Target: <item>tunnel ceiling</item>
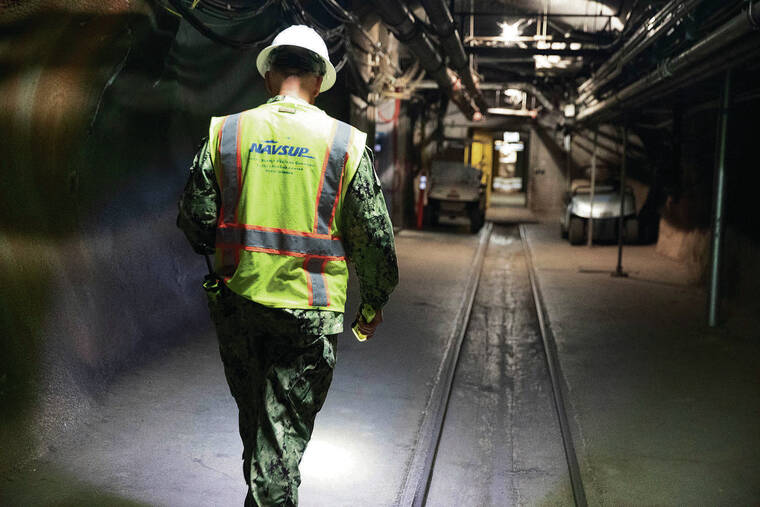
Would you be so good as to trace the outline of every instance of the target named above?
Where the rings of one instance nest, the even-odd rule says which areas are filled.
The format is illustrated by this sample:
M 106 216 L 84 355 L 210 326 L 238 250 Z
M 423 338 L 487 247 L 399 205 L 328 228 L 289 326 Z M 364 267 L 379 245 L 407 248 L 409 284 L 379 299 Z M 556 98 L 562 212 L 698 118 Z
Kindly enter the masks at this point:
M 325 38 L 337 68 L 345 67 L 348 90 L 370 103 L 381 96 L 436 101 L 443 91 L 471 119 L 493 107 L 503 107 L 502 97 L 492 90 L 506 90 L 506 83 L 530 85 L 544 95 L 537 112 L 555 110 L 574 102 L 584 118 L 596 117 L 596 109 L 603 105 L 607 119 L 628 107 L 638 109 L 643 102 L 630 103 L 616 100 L 614 93 L 658 70 L 668 74 L 668 62 L 713 33 L 748 6 L 746 0 L 711 1 L 705 0 L 431 0 L 359 2 L 353 0 L 161 0 L 170 9 L 174 9 L 212 36 L 234 45 L 258 48 L 269 42 L 273 34 L 264 34 L 256 40 L 239 40 L 229 33 L 220 36 L 218 28 L 264 17 L 281 20 L 282 27 L 295 22 L 314 26 Z M 460 58 L 445 35 L 451 28 L 441 25 L 440 10 L 448 10 L 463 52 Z M 401 42 L 401 51 L 387 44 L 375 30 L 379 20 Z M 673 87 L 648 90 L 645 101 L 660 102 L 673 95 Z M 753 59 L 752 42 L 742 41 L 747 51 L 735 55 L 734 64 Z M 677 89 L 692 87 L 699 79 L 683 80 Z M 612 98 L 620 108 L 605 107 Z M 469 60 L 472 71 L 462 62 Z
M 458 22 L 467 51 L 485 82 L 526 81 L 542 84 L 546 92 L 552 93 L 555 82 L 561 81 L 568 87 L 577 76 L 588 72 L 593 65 L 607 55 L 609 47 L 622 33 L 630 2 L 619 0 L 604 2 L 577 0 L 548 1 L 542 0 L 454 0 L 452 14 Z
M 748 14 L 747 7 L 758 3 L 739 0 L 716 2 L 704 0 L 674 0 L 664 1 L 617 0 L 603 1 L 578 0 L 455 0 L 450 4 L 467 52 L 486 86 L 490 83 L 525 82 L 533 84 L 558 106 L 574 102 L 585 121 L 608 121 L 624 114 L 659 108 L 674 102 L 688 102 L 690 98 L 704 101 L 705 90 L 698 85 L 729 66 L 742 70 L 737 81 L 752 82 L 760 53 L 757 6 L 754 18 Z M 693 47 L 707 47 L 689 66 L 674 67 Z M 617 92 L 632 87 L 627 95 L 619 97 Z M 715 99 L 715 90 L 711 86 L 706 95 Z M 595 114 L 601 106 L 604 114 Z

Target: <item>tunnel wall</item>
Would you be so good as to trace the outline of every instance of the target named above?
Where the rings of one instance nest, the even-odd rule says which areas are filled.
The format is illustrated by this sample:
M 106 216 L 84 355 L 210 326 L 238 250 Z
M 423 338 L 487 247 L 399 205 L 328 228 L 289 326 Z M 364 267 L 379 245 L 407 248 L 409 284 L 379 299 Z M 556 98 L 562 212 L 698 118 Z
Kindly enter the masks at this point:
M 127 370 L 147 360 L 159 360 L 170 348 L 212 332 L 200 283 L 206 269 L 202 258 L 193 254 L 180 231 L 175 227 L 176 207 L 192 157 L 206 131 L 209 117 L 255 107 L 267 97 L 254 63 L 257 51 L 237 51 L 214 44 L 152 2 L 124 0 L 111 2 L 32 0 L 6 5 L 0 12 L 0 113 L 2 117 L 0 223 L 0 471 L 12 467 L 45 450 L 60 435 L 81 423 L 112 381 Z M 349 120 L 348 92 L 341 76 L 333 91 L 318 98 L 318 105 L 340 119 Z M 284 20 L 260 15 L 255 23 L 217 28 L 247 40 L 273 32 Z
M 201 266 L 188 252 L 173 224 L 176 196 L 183 178 L 168 156 L 169 90 L 156 84 L 173 35 L 173 24 L 161 22 L 151 6 L 144 2 L 54 2 L 32 1 L 2 10 L 2 71 L 0 98 L 4 143 L 0 143 L 3 183 L 0 188 L 2 270 L 0 296 L 3 337 L 0 346 L 0 393 L 2 410 L 0 467 L 5 468 L 40 450 L 56 435 L 77 422 L 102 392 L 107 381 L 142 354 L 179 340 L 194 326 L 207 326 L 195 310 L 201 301 L 187 266 Z
M 689 118 L 694 121 L 685 122 L 682 118 L 679 126 L 670 128 L 672 132 L 679 132 L 679 136 L 673 135 L 673 146 L 660 161 L 664 194 L 657 251 L 661 254 L 686 265 L 693 283 L 704 283 L 709 261 L 710 231 L 710 214 L 712 202 L 712 180 L 715 157 L 715 128 L 718 120 L 712 111 Z M 681 156 L 674 156 L 674 149 L 677 144 Z
M 661 232 L 657 247 L 660 253 L 687 265 L 694 283 L 705 284 L 708 279 L 710 256 L 710 233 L 714 194 L 714 175 L 716 163 L 717 109 L 698 108 L 686 111 L 681 120 L 680 156 L 676 168 L 663 178 L 665 196 L 662 208 Z M 760 112 L 760 102 L 756 100 L 733 105 L 729 114 L 727 155 L 726 226 L 722 275 L 722 292 L 728 303 L 726 307 L 727 316 L 737 312 L 760 312 L 760 215 L 757 211 L 757 190 L 760 186 L 760 176 L 757 170 L 756 122 Z M 719 85 L 708 83 L 714 91 L 715 96 L 719 96 Z

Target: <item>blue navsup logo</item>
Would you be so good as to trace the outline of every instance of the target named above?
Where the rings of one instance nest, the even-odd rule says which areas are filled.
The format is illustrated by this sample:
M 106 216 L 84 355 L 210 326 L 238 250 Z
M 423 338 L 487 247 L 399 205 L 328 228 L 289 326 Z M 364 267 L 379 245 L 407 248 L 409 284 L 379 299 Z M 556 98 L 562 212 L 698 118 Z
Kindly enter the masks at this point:
M 310 150 L 306 147 L 296 146 L 283 144 L 279 144 L 273 140 L 268 140 L 261 143 L 252 143 L 249 151 L 252 153 L 274 155 L 281 155 L 294 157 L 314 159 L 314 157 L 308 154 Z

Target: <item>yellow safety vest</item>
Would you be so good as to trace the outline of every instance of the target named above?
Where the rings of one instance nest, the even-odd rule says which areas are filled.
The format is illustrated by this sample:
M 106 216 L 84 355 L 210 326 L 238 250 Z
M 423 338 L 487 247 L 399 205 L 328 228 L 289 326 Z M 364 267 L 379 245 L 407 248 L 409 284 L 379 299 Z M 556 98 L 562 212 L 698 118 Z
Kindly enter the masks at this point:
M 348 272 L 342 241 L 340 217 L 346 191 L 360 163 L 367 135 L 341 121 L 332 118 L 318 108 L 298 99 L 286 97 L 244 112 L 224 117 L 212 118 L 210 126 L 210 141 L 212 160 L 221 194 L 221 206 L 217 225 L 215 265 L 217 271 L 232 291 L 265 306 L 279 308 L 322 309 L 344 312 Z

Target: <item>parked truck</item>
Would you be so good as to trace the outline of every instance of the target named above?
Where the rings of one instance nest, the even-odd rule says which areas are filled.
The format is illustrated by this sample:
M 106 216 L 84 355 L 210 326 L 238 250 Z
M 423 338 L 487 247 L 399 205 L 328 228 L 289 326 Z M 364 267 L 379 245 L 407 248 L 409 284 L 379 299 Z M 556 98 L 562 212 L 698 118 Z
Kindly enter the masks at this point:
M 440 217 L 447 217 L 454 218 L 460 216 L 470 219 L 470 228 L 472 232 L 476 232 L 484 225 L 486 205 L 485 186 L 482 182 L 482 173 L 479 169 L 461 162 L 447 161 L 433 161 L 431 169 L 428 194 L 428 214 L 431 226 L 438 225 Z

